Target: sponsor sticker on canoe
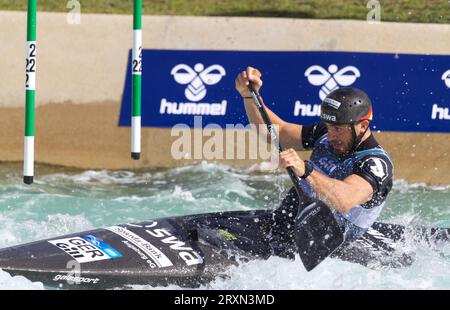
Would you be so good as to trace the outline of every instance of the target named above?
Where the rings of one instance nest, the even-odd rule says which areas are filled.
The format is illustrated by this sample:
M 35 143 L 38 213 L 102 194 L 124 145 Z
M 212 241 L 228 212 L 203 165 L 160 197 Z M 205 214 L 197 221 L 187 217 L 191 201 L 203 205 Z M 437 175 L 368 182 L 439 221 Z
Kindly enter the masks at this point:
M 73 237 L 61 239 L 51 240 L 47 241 L 54 245 L 68 254 L 74 259 L 80 263 L 92 262 L 97 261 L 116 258 L 122 257 L 122 254 L 101 240 L 91 235 L 88 235 L 80 237 Z
M 127 240 L 132 244 L 140 249 L 144 253 L 153 260 L 154 263 L 159 267 L 169 267 L 173 265 L 169 258 L 156 247 L 138 235 L 127 229 L 123 227 L 117 226 L 113 226 L 111 227 L 105 228 Z

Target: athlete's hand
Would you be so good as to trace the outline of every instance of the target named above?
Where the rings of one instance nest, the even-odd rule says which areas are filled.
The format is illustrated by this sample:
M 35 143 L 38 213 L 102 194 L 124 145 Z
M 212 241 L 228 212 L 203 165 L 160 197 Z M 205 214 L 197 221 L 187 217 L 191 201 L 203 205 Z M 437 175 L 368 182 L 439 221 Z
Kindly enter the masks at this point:
M 304 162 L 297 153 L 294 149 L 290 148 L 280 153 L 280 161 L 279 165 L 281 168 L 285 168 L 292 167 L 294 172 L 298 178 L 305 174 L 305 166 Z
M 235 85 L 236 89 L 240 94 L 243 97 L 247 97 L 251 96 L 249 89 L 248 91 L 248 86 L 250 82 L 251 82 L 256 92 L 258 93 L 263 83 L 261 79 L 261 74 L 259 70 L 255 68 L 251 67 L 247 67 L 247 69 L 246 70 L 241 72 L 237 77 L 235 81 Z

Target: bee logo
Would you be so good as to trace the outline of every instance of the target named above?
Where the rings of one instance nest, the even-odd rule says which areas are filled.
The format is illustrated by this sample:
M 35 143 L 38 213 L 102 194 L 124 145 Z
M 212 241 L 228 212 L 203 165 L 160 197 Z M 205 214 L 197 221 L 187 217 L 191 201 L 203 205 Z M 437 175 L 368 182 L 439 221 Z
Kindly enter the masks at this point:
M 445 85 L 446 83 L 447 88 L 450 88 L 450 69 L 445 72 L 444 73 L 441 78 L 443 81 L 444 79 Z
M 185 95 L 188 100 L 195 102 L 202 100 L 206 95 L 207 91 L 205 85 L 213 85 L 218 83 L 226 73 L 225 69 L 221 66 L 216 64 L 209 67 L 205 69 L 203 64 L 197 63 L 194 67 L 194 69 L 185 64 L 178 64 L 171 70 L 171 74 L 176 82 L 182 85 L 188 84 L 185 90 Z
M 319 96 L 321 100 L 324 100 L 327 95 L 341 86 L 349 86 L 353 84 L 360 75 L 360 71 L 356 67 L 352 66 L 347 66 L 343 68 L 338 71 L 338 67 L 334 64 L 333 64 L 328 67 L 328 71 L 322 67 L 318 65 L 314 65 L 308 68 L 305 72 L 305 76 L 312 85 L 318 86 L 322 86 L 319 92 Z

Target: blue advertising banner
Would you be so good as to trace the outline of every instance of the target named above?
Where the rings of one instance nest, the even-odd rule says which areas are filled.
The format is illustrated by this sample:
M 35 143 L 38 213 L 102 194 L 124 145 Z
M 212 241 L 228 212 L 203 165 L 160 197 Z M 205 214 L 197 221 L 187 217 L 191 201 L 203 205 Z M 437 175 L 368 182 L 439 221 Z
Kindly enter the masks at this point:
M 194 116 L 202 116 L 202 127 L 213 123 L 225 128 L 227 124 L 248 124 L 242 100 L 234 87 L 236 75 L 248 66 L 256 67 L 262 72 L 263 86 L 260 92 L 267 106 L 286 121 L 302 124 L 311 123 L 319 119 L 321 101 L 328 93 L 340 87 L 349 86 L 360 88 L 367 92 L 373 103 L 374 111 L 374 119 L 372 126 L 375 130 L 413 132 L 450 132 L 450 55 L 423 55 L 341 52 L 257 52 L 221 51 L 153 50 L 143 50 L 142 102 L 142 126 L 157 127 L 171 127 L 178 124 L 194 125 Z M 130 126 L 131 114 L 131 54 L 130 52 L 120 117 L 119 126 Z

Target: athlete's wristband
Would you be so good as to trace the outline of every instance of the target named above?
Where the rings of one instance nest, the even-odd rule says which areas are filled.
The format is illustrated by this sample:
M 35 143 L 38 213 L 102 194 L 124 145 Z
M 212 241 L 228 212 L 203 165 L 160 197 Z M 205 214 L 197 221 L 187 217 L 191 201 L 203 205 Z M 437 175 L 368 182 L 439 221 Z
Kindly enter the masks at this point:
M 300 178 L 305 179 L 312 173 L 314 169 L 312 164 L 309 160 L 305 160 L 304 162 L 305 166 L 305 171 L 303 176 L 300 176 Z
M 243 99 L 253 99 L 253 96 L 242 96 Z M 262 98 L 260 94 L 258 93 L 256 93 L 256 96 L 260 98 Z

